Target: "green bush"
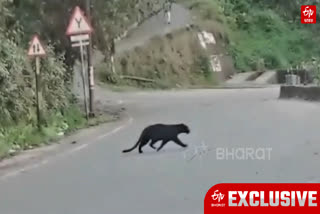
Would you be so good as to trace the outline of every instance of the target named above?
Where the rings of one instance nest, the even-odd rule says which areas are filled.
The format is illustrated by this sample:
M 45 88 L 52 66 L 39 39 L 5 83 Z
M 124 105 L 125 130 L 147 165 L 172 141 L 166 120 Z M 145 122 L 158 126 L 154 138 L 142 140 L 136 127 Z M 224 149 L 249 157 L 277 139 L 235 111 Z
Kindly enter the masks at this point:
M 9 155 L 10 155 L 9 151 L 13 149 L 15 152 L 40 146 L 41 145 L 46 144 L 55 139 L 62 134 L 66 134 L 72 131 L 86 126 L 86 121 L 83 116 L 83 114 L 78 107 L 72 105 L 60 111 L 52 112 L 46 116 L 45 125 L 44 123 L 39 131 L 37 125 L 35 118 L 33 118 L 33 122 L 29 123 L 23 122 L 4 128 L 0 128 L 0 159 Z
M 0 33 L 0 41 L 1 39 L 0 48 L 0 120 L 2 126 L 7 125 L 22 118 L 26 118 L 30 114 L 29 107 L 33 105 L 32 98 L 30 100 L 30 95 L 33 91 L 32 86 L 31 79 L 24 78 L 25 76 L 30 74 L 30 70 L 28 70 L 28 64 L 27 59 L 22 49 L 21 49 L 11 40 L 10 40 Z

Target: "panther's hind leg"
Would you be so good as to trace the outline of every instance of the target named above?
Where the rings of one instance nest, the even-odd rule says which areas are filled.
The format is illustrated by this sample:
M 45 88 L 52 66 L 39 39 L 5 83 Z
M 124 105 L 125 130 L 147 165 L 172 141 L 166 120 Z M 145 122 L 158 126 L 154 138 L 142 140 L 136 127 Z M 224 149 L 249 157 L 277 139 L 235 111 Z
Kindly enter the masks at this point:
M 143 147 L 141 143 L 139 146 L 139 153 L 143 153 L 142 148 Z
M 149 141 L 149 139 L 142 138 L 139 145 L 139 153 L 143 153 L 142 149 Z
M 150 147 L 154 149 L 158 149 L 155 147 L 155 143 L 158 142 L 156 140 L 152 140 L 150 144 Z

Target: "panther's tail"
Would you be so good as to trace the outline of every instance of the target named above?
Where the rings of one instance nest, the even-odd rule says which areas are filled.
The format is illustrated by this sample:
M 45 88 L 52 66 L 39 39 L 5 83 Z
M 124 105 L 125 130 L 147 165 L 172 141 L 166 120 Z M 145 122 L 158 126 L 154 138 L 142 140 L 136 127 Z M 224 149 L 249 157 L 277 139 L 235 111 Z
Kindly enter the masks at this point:
M 124 153 L 130 152 L 136 148 L 139 144 L 140 142 L 140 138 L 137 142 L 132 148 L 125 150 L 121 151 Z

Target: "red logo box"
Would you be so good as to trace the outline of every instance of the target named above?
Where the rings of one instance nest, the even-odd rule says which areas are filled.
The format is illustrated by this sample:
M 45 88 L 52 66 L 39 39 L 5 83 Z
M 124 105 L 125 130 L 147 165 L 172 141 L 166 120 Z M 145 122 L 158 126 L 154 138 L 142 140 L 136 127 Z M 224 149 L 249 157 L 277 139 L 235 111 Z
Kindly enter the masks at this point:
M 204 202 L 204 214 L 226 214 L 231 213 L 236 214 L 240 213 L 251 214 L 281 214 L 285 213 L 296 214 L 313 214 L 320 213 L 320 183 L 244 183 L 221 183 L 223 184 L 218 184 L 210 188 L 205 197 Z
M 316 22 L 316 5 L 302 5 L 301 8 L 301 23 L 304 24 L 315 24 Z

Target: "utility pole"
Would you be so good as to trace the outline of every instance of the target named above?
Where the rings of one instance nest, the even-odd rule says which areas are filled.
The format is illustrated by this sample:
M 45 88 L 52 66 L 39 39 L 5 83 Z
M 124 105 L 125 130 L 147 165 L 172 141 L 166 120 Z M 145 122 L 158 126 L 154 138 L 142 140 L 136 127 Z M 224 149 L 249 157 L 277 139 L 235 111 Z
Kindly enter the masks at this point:
M 89 88 L 89 115 L 90 117 L 94 117 L 95 116 L 94 111 L 94 70 L 92 60 L 92 50 L 93 48 L 92 43 L 92 39 L 90 35 L 89 40 L 89 44 L 87 47 L 87 52 L 88 70 Z M 86 14 L 88 20 L 92 25 L 91 20 L 92 22 L 91 15 L 91 0 L 86 0 Z

